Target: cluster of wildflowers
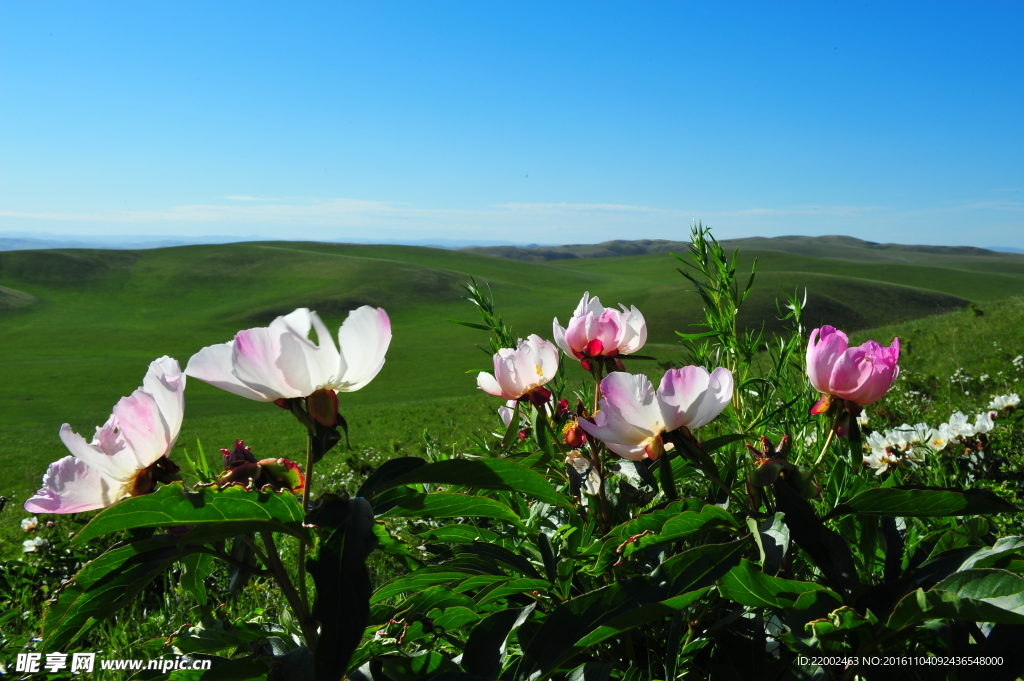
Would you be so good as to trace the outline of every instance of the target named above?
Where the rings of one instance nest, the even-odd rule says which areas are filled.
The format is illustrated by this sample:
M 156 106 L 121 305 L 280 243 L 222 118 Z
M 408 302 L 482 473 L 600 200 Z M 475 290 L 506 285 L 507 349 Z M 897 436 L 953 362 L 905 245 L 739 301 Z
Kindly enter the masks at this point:
M 954 412 L 947 421 L 934 428 L 925 423 L 913 425 L 904 424 L 894 429 L 873 432 L 866 436 L 864 443 L 866 452 L 863 459 L 865 465 L 872 469 L 879 475 L 898 466 L 912 466 L 922 463 L 926 454 L 945 450 L 955 442 L 964 446 L 962 455 L 968 467 L 972 468 L 981 464 L 985 458 L 986 435 L 995 427 L 995 421 L 1000 415 L 1011 412 L 1020 402 L 1019 396 L 1015 394 L 994 396 L 987 411 L 979 412 L 972 418 L 959 411 Z

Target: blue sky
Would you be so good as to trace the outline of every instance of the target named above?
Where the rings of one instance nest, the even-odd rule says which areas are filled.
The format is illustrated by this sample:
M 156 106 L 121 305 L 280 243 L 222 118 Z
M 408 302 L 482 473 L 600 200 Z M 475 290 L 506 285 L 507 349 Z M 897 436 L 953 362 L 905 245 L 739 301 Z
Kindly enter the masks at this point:
M 720 238 L 793 234 L 846 234 L 880 242 L 1024 246 L 1024 3 L 762 3 L 222 2 L 15 2 L 0 5 L 0 232 L 296 238 L 471 239 L 550 243 L 594 242 L 614 238 L 681 238 L 693 217 L 711 225 Z

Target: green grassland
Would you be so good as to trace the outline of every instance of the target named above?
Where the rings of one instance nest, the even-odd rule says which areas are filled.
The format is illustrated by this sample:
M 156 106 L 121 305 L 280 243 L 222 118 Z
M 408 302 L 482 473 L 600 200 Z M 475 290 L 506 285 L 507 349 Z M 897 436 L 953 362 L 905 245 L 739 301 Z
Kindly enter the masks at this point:
M 585 289 L 607 304 L 635 304 L 647 318 L 651 337 L 644 352 L 665 361 L 684 358 L 673 332 L 690 331 L 702 316 L 699 298 L 675 268 L 680 264 L 665 252 L 650 252 L 614 257 L 578 257 L 530 261 L 484 253 L 413 247 L 271 242 L 126 251 L 77 250 L 0 252 L 0 459 L 4 472 L 0 493 L 13 499 L 0 520 L 0 537 L 11 549 L 22 501 L 36 488 L 47 463 L 66 454 L 56 435 L 64 421 L 86 435 L 105 420 L 115 402 L 138 386 L 150 360 L 168 353 L 183 364 L 203 346 L 229 340 L 237 330 L 263 324 L 302 305 L 317 310 L 333 330 L 351 309 L 367 303 L 387 309 L 395 336 L 384 369 L 373 383 L 358 393 L 342 395 L 341 406 L 350 423 L 353 449 L 330 455 L 356 473 L 396 451 L 414 455 L 427 446 L 426 433 L 442 448 L 460 447 L 493 429 L 497 401 L 476 390 L 474 372 L 489 369 L 491 359 L 475 346 L 487 344 L 484 333 L 448 323 L 445 319 L 473 320 L 473 308 L 463 300 L 460 285 L 473 277 L 490 285 L 500 313 L 520 337 L 534 332 L 550 339 L 553 316 L 566 323 Z M 807 290 L 806 324 L 830 323 L 853 331 L 897 323 L 873 334 L 883 341 L 897 331 L 911 339 L 911 353 L 944 355 L 943 323 L 925 319 L 945 312 L 980 325 L 993 323 L 1005 315 L 962 312 L 971 301 L 988 310 L 998 300 L 1024 293 L 1024 256 L 965 249 L 912 251 L 799 241 L 741 251 L 740 267 L 747 270 L 757 257 L 757 281 L 741 319 L 747 327 L 779 328 L 776 300 L 782 291 Z M 200 438 L 209 455 L 240 437 L 261 455 L 302 458 L 305 434 L 286 412 L 191 381 L 186 394 L 186 416 L 178 446 L 193 449 Z M 1020 315 L 1016 325 L 993 327 L 993 338 L 1020 338 Z M 971 355 L 971 328 L 959 332 L 964 359 Z M 657 371 L 655 363 L 634 361 L 629 369 Z M 583 374 L 573 366 L 569 378 L 580 380 Z

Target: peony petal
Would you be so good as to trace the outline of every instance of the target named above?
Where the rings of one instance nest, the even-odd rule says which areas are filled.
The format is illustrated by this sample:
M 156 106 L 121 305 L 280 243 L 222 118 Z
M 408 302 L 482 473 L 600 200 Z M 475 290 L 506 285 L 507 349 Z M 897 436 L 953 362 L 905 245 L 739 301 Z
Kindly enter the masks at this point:
M 118 481 L 111 479 L 74 456 L 67 456 L 51 464 L 43 477 L 42 487 L 23 505 L 26 510 L 33 513 L 76 513 L 107 507 L 124 495 L 123 487 Z
M 666 372 L 659 386 L 658 397 L 663 415 L 666 430 L 671 431 L 683 426 L 690 426 L 699 414 L 701 405 L 705 400 L 711 377 L 704 368 L 692 365 L 677 369 L 673 369 Z
M 59 437 L 67 449 L 77 458 L 104 476 L 124 481 L 131 479 L 137 472 L 137 462 L 133 451 L 129 448 L 120 434 L 113 435 L 117 425 L 113 415 L 104 427 L 98 430 L 96 439 L 93 444 L 88 443 L 82 436 L 74 432 L 69 424 L 63 424 L 59 432 Z M 112 437 L 102 437 L 106 433 Z
M 501 348 L 498 353 L 494 355 L 494 376 L 502 391 L 502 395 L 508 399 L 517 399 L 526 392 L 517 372 L 516 361 L 516 351 L 509 348 Z
M 340 356 L 329 331 L 316 313 L 301 307 L 287 316 L 279 318 L 271 325 L 271 329 L 280 328 L 282 332 L 281 338 L 282 352 L 276 363 L 288 381 L 295 389 L 307 396 L 320 389 L 332 386 L 339 368 Z M 308 338 L 311 327 L 316 330 L 317 340 L 316 345 Z
M 697 429 L 707 424 L 719 415 L 730 403 L 733 395 L 734 385 L 734 380 L 730 370 L 720 366 L 711 373 L 707 390 L 699 406 L 698 412 L 687 426 L 692 429 Z
M 338 392 L 352 392 L 362 388 L 375 378 L 385 363 L 385 356 L 392 338 L 391 324 L 388 316 L 382 308 L 363 306 L 350 312 L 338 333 L 340 353 L 340 361 L 338 373 L 333 386 Z
M 288 338 L 295 342 L 297 336 L 287 325 L 282 322 L 267 327 L 255 328 L 241 331 L 236 334 L 232 349 L 232 361 L 233 373 L 245 384 L 254 390 L 269 396 L 273 399 L 303 397 L 309 393 L 301 390 L 309 386 L 308 372 L 303 376 L 293 376 L 294 383 L 302 385 L 300 389 L 287 380 L 279 363 L 282 357 L 282 338 Z M 284 363 L 284 369 L 295 372 L 301 371 L 303 365 L 296 359 L 301 357 L 301 350 L 296 343 L 289 346 L 287 359 Z
M 632 461 L 639 461 L 645 458 L 647 454 L 647 448 L 648 444 L 646 440 L 636 445 L 630 445 L 611 442 L 605 442 L 606 446 L 615 454 L 625 459 Z
M 158 405 L 153 396 L 142 390 L 135 390 L 132 395 L 121 399 L 113 408 L 113 413 L 116 418 L 122 435 L 135 456 L 137 471 L 147 467 L 166 454 L 169 450 L 170 436 L 166 425 L 160 413 Z
M 477 377 L 478 387 L 485 392 L 496 397 L 504 397 L 509 398 L 493 375 L 484 372 L 480 372 Z
M 154 397 L 166 427 L 169 439 L 169 449 L 173 447 L 179 433 L 183 417 L 184 405 L 184 391 L 186 383 L 186 377 L 181 371 L 179 363 L 175 359 L 165 356 L 151 362 L 141 388 Z
M 558 350 L 555 345 L 542 339 L 535 335 L 531 335 L 530 340 L 535 342 L 537 363 L 541 368 L 541 384 L 545 384 L 554 378 L 558 370 L 559 356 Z
M 560 325 L 556 316 L 553 321 L 553 334 L 554 340 L 557 345 L 566 355 L 571 357 L 574 356 L 572 350 L 566 341 L 566 332 Z
M 616 442 L 636 442 L 659 434 L 664 431 L 665 426 L 656 394 L 651 383 L 647 377 L 641 374 L 633 375 L 622 372 L 613 372 L 602 381 L 601 388 L 604 398 L 601 402 L 601 411 L 607 412 L 608 426 L 619 431 L 621 436 L 612 440 Z
M 272 401 L 278 397 L 257 390 L 243 382 L 232 372 L 233 360 L 233 348 L 234 341 L 205 347 L 191 357 L 184 373 L 216 387 L 246 398 L 258 401 Z
M 619 349 L 619 354 L 632 354 L 638 351 L 645 345 L 647 338 L 647 329 L 645 320 L 643 316 L 634 305 L 627 311 L 625 306 L 620 304 L 623 311 L 622 316 L 622 323 L 625 328 Z
M 806 371 L 811 384 L 815 389 L 822 393 L 830 393 L 830 383 L 836 363 L 848 348 L 848 339 L 845 333 L 825 324 L 819 329 L 814 329 L 810 336 L 806 356 Z
M 565 333 L 565 341 L 573 353 L 582 352 L 586 347 L 590 340 L 588 333 L 588 328 L 593 319 L 591 312 L 579 317 L 574 316 L 569 323 Z

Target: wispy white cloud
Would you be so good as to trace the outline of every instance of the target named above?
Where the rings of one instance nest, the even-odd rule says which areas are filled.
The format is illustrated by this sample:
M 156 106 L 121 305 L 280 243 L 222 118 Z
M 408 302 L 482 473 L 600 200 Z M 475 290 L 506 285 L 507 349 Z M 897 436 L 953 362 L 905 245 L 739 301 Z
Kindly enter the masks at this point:
M 377 238 L 476 238 L 545 243 L 595 241 L 619 238 L 683 238 L 694 217 L 714 227 L 720 238 L 760 235 L 799 234 L 848 234 L 871 240 L 933 243 L 937 224 L 961 225 L 966 218 L 981 225 L 984 219 L 999 231 L 1014 235 L 1019 214 L 1024 213 L 1024 202 L 1007 200 L 966 200 L 940 205 L 898 208 L 875 205 L 815 205 L 738 207 L 698 206 L 687 209 L 612 203 L 510 203 L 470 208 L 423 207 L 397 202 L 344 198 L 297 200 L 231 196 L 216 202 L 191 204 L 144 210 L 122 210 L 70 212 L 13 210 L 0 210 L 0 225 L 33 221 L 52 229 L 64 223 L 67 230 L 114 231 L 125 233 L 232 233 L 277 238 L 319 239 L 373 236 Z M 1012 246 L 1020 239 L 1000 237 Z M 993 223 L 993 216 L 1004 215 Z
M 221 197 L 226 200 L 236 201 L 257 202 L 274 202 L 281 200 L 277 198 L 248 196 L 246 195 L 230 195 Z

